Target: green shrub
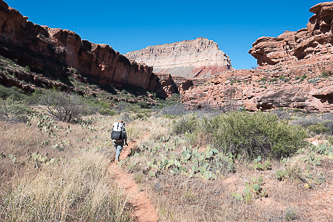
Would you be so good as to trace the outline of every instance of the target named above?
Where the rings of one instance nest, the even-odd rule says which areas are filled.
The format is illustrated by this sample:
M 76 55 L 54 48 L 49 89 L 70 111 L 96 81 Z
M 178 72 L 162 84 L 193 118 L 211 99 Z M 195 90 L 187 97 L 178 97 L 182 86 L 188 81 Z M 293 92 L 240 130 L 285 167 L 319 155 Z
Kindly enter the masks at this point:
M 108 115 L 113 116 L 117 114 L 115 110 L 108 109 L 104 108 L 103 108 L 99 110 L 99 113 L 102 115 Z
M 286 121 L 279 121 L 276 115 L 268 114 L 259 112 L 251 114 L 244 112 L 232 112 L 220 115 L 211 119 L 210 124 L 215 132 L 212 132 L 213 142 L 216 147 L 223 150 L 225 152 L 230 152 L 235 155 L 240 154 L 246 156 L 251 159 L 253 159 L 258 156 L 263 156 L 267 157 L 280 158 L 284 156 L 288 156 L 296 151 L 305 144 L 303 139 L 307 136 L 305 130 L 301 127 L 289 125 Z
M 12 121 L 27 121 L 27 116 L 32 112 L 31 108 L 27 106 L 27 104 L 21 101 L 14 101 L 11 97 L 6 100 L 4 100 L 0 99 L 0 118 L 1 118 Z
M 331 136 L 328 138 L 328 142 L 331 144 L 333 144 L 333 136 Z
M 161 108 L 173 105 L 178 105 L 182 104 L 181 101 L 181 95 L 176 93 L 173 94 L 167 98 L 163 100 L 164 99 L 157 98 L 159 97 L 153 96 L 155 97 L 158 102 L 159 100 L 159 108 Z
M 162 114 L 162 117 L 170 119 L 175 119 L 176 117 L 176 116 L 168 114 L 164 114 L 163 116 Z
M 85 105 L 82 108 L 84 109 L 81 111 L 82 115 L 89 115 L 97 113 L 95 112 L 100 112 L 103 108 L 103 110 L 107 110 L 111 107 L 107 100 L 105 99 L 93 97 L 81 97 L 81 103 Z M 103 115 L 105 114 L 100 113 Z M 105 115 L 107 115 L 106 113 Z
M 331 130 L 327 127 L 326 127 L 324 123 L 320 123 L 316 124 L 307 126 L 307 129 L 311 132 L 315 133 L 316 134 L 320 134 L 329 132 Z
M 0 85 L 0 98 L 5 99 L 9 98 L 7 97 L 12 97 L 12 99 L 17 101 L 18 100 L 28 100 L 29 98 L 29 96 L 21 89 L 17 88 L 13 86 L 14 87 L 6 87 L 2 85 Z
M 307 78 L 307 76 L 306 75 L 302 75 L 300 81 L 301 82 Z
M 131 112 L 135 112 L 135 113 L 140 111 L 141 107 L 137 104 L 133 104 L 129 103 L 128 104 L 126 108 L 126 110 Z
M 321 77 L 325 78 L 329 76 L 330 75 L 330 71 L 326 70 L 324 70 L 320 73 L 322 74 Z
M 236 156 L 239 154 L 250 159 L 253 159 L 259 156 L 274 158 L 279 158 L 293 154 L 301 147 L 305 145 L 304 139 L 306 136 L 306 130 L 300 126 L 288 125 L 287 121 L 280 120 L 277 116 L 273 114 L 257 112 L 252 114 L 244 112 L 237 111 L 210 117 L 205 117 L 199 118 L 199 115 L 190 114 L 183 117 L 173 123 L 172 130 L 174 134 L 185 134 L 186 141 L 190 144 L 194 144 L 199 141 L 207 143 L 212 143 L 214 147 L 226 153 L 230 153 Z
M 150 108 L 150 106 L 147 102 L 143 101 L 141 101 L 137 103 L 141 108 Z
M 122 113 L 120 117 L 120 120 L 122 120 L 126 123 L 132 122 L 134 119 L 132 116 L 127 113 Z
M 261 82 L 266 82 L 268 80 L 266 78 L 262 78 L 258 81 Z
M 193 114 L 191 114 L 183 117 L 177 121 L 174 121 L 172 132 L 173 130 L 173 133 L 178 134 L 191 133 L 195 131 L 196 130 L 199 123 L 199 120 L 197 116 Z

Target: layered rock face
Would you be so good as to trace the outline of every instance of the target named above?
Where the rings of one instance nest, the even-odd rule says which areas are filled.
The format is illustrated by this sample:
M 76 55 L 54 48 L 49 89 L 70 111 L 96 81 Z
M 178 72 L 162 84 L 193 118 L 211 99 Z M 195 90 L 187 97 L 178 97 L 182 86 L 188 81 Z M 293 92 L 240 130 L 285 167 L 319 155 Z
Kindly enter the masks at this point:
M 125 55 L 128 59 L 134 60 L 140 63 L 144 63 L 154 68 L 154 72 L 161 73 L 169 73 L 173 76 L 192 77 L 201 77 L 213 75 L 231 68 L 231 63 L 229 57 L 224 52 L 219 49 L 218 44 L 206 38 L 201 38 L 201 37 L 194 40 L 184 41 L 168 44 L 147 47 L 144 49 L 127 53 Z
M 23 66 L 28 66 L 34 71 L 42 73 L 51 78 L 60 78 L 67 75 L 66 71 L 69 67 L 77 69 L 81 73 L 87 76 L 90 81 L 104 86 L 115 85 L 120 87 L 127 86 L 141 87 L 145 89 L 152 90 L 163 96 L 167 96 L 160 84 L 158 76 L 152 73 L 152 67 L 145 65 L 138 64 L 134 61 L 130 61 L 124 56 L 112 49 L 109 45 L 95 44 L 85 40 L 81 40 L 80 36 L 71 31 L 40 26 L 29 21 L 16 10 L 9 7 L 4 1 L 0 0 L 0 54 L 8 58 L 17 60 L 17 63 Z
M 303 61 L 281 63 L 274 66 L 268 66 L 253 70 L 236 70 L 223 72 L 212 79 L 207 79 L 206 83 L 183 92 L 183 103 L 194 108 L 201 108 L 207 106 L 214 107 L 220 109 L 236 109 L 242 107 L 249 111 L 268 110 L 281 108 L 292 109 L 297 108 L 309 112 L 333 112 L 333 88 L 332 84 L 333 78 L 333 61 L 320 61 L 308 59 L 304 64 Z
M 208 106 L 215 107 L 221 109 L 231 109 L 244 108 L 249 111 L 268 110 L 272 110 L 280 108 L 289 109 L 298 109 L 309 112 L 333 112 L 333 88 L 332 84 L 333 80 L 333 38 L 333 2 L 327 2 L 316 5 L 309 10 L 316 14 L 311 17 L 306 29 L 302 29 L 296 32 L 285 32 L 276 38 L 270 37 L 261 37 L 253 44 L 253 48 L 249 51 L 258 61 L 259 67 L 254 70 L 232 70 L 226 71 L 217 75 L 212 79 L 207 79 L 206 83 L 183 92 L 183 102 L 189 106 L 198 108 Z
M 315 5 L 309 11 L 315 13 L 310 19 L 307 25 L 307 28 L 302 29 L 295 32 L 291 32 L 287 31 L 277 37 L 261 37 L 254 42 L 249 52 L 253 56 L 257 59 L 258 65 L 273 65 L 283 61 L 292 61 L 316 57 L 325 54 L 331 54 L 333 51 L 333 22 L 332 24 L 333 16 L 333 2 L 326 2 Z

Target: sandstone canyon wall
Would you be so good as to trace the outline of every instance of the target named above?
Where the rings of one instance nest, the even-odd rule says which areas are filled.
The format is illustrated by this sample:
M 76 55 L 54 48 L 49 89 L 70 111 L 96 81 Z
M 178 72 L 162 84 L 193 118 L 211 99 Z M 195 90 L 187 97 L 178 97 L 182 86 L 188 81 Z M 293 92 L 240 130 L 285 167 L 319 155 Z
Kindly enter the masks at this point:
M 277 37 L 261 37 L 254 42 L 252 49 L 248 52 L 255 57 L 260 66 L 256 69 L 252 70 L 230 70 L 219 74 L 202 85 L 195 87 L 183 92 L 183 102 L 189 106 L 198 108 L 208 106 L 215 107 L 221 109 L 231 109 L 244 108 L 249 111 L 266 110 L 272 110 L 280 108 L 289 109 L 298 109 L 309 112 L 333 112 L 333 49 L 332 45 L 333 27 L 333 2 L 319 3 L 310 9 L 314 14 L 310 19 L 306 29 L 302 29 L 296 32 L 286 32 Z
M 112 49 L 109 45 L 95 44 L 85 40 L 81 40 L 80 36 L 71 31 L 40 26 L 29 21 L 16 10 L 8 6 L 4 1 L 0 0 L 0 54 L 8 58 L 17 60 L 17 63 L 23 66 L 28 66 L 34 71 L 41 73 L 51 78 L 56 78 L 67 75 L 67 68 L 75 68 L 81 73 L 86 75 L 90 81 L 104 86 L 115 85 L 120 87 L 127 86 L 141 87 L 145 89 L 154 91 L 158 93 L 162 96 L 167 96 L 161 86 L 159 78 L 153 72 L 152 67 L 134 62 L 129 60 L 124 56 Z
M 141 50 L 131 52 L 124 54 L 127 58 L 134 60 L 140 63 L 144 63 L 154 68 L 154 72 L 159 73 L 168 73 L 174 76 L 178 76 L 194 78 L 197 77 L 211 76 L 217 73 L 227 70 L 231 68 L 231 62 L 229 57 L 224 52 L 219 49 L 218 44 L 211 40 L 199 37 L 196 40 L 184 41 L 168 44 L 152 46 L 149 46 Z
M 310 8 L 310 12 L 315 13 L 309 20 L 306 28 L 296 31 L 287 31 L 277 37 L 261 37 L 254 42 L 249 52 L 253 56 L 257 59 L 258 65 L 273 65 L 285 61 L 292 61 L 305 59 L 313 57 L 317 57 L 324 54 L 331 54 L 333 51 L 333 22 L 332 24 L 333 16 L 333 6 L 332 2 L 324 2 L 316 5 Z

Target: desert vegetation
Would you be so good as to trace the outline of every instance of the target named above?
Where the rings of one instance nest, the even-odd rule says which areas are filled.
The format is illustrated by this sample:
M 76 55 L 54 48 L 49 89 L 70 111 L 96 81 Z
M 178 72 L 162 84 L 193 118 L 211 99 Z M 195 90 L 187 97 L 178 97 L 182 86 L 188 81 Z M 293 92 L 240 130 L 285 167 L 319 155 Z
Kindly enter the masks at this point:
M 114 152 L 109 141 L 108 120 L 98 121 L 103 116 L 93 117 L 87 117 L 81 120 L 80 124 L 66 124 L 53 119 L 37 107 L 33 107 L 24 118 L 13 118 L 16 114 L 21 117 L 22 112 L 11 112 L 1 119 L 1 166 L 0 217 L 2 221 L 86 221 L 130 221 L 125 197 L 122 190 L 112 183 L 112 174 L 107 173 L 110 159 Z M 11 109 L 20 111 L 21 107 L 12 104 Z M 4 113 L 9 109 L 1 109 Z M 7 105 L 5 100 L 1 105 Z M 101 135 L 102 129 L 106 130 Z
M 333 118 L 331 114 L 308 114 L 299 110 L 280 109 L 270 112 L 256 112 L 215 110 L 208 107 L 203 110 L 189 110 L 179 103 L 179 97 L 173 97 L 166 101 L 156 100 L 155 105 L 146 102 L 130 103 L 123 101 L 116 102 L 106 96 L 97 97 L 63 92 L 54 89 L 38 90 L 33 93 L 26 93 L 21 90 L 0 86 L 0 146 L 1 150 L 0 189 L 0 217 L 2 221 L 134 221 L 133 215 L 135 210 L 129 201 L 129 197 L 121 184 L 117 184 L 109 164 L 115 153 L 109 137 L 112 123 L 120 119 L 125 121 L 129 139 L 132 144 L 131 148 L 117 165 L 138 184 L 138 192 L 144 192 L 156 209 L 160 221 L 311 221 L 314 217 L 328 220 L 331 214 L 316 210 L 325 199 L 321 197 L 332 188 L 332 169 L 333 157 L 332 134 Z M 130 98 L 135 97 L 129 92 L 124 92 Z M 312 201 L 317 199 L 319 203 Z
M 320 145 L 316 146 L 304 141 L 313 132 L 300 124 L 303 119 L 310 118 L 303 114 L 291 112 L 279 116 L 289 116 L 287 120 L 278 118 L 276 114 L 237 112 L 220 113 L 216 111 L 204 113 L 189 112 L 178 115 L 165 114 L 159 117 L 149 117 L 145 130 L 149 132 L 149 137 L 140 139 L 128 158 L 121 163 L 128 172 L 134 175 L 135 180 L 152 194 L 152 200 L 159 210 L 161 221 L 266 221 L 270 220 L 285 221 L 311 221 L 307 216 L 309 212 L 303 209 L 309 209 L 307 203 L 311 201 L 308 197 L 311 193 L 320 192 L 329 182 L 332 175 L 329 171 L 333 156 L 331 144 L 326 140 Z M 324 134 L 316 134 L 315 138 L 330 139 L 329 132 Z M 319 215 L 324 218 L 329 218 L 329 215 Z M 325 115 L 318 115 L 319 119 L 324 118 Z

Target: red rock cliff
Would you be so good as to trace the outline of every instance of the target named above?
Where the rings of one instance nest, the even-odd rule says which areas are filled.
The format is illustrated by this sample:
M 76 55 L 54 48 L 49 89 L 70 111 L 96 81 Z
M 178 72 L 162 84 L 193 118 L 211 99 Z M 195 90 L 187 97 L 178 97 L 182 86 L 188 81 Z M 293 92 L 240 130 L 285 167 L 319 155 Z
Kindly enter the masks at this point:
M 8 6 L 4 1 L 0 0 L 0 54 L 11 59 L 16 59 L 19 65 L 28 66 L 33 70 L 44 74 L 49 77 L 57 78 L 57 76 L 66 75 L 66 71 L 69 66 L 75 68 L 82 74 L 87 75 L 90 81 L 106 86 L 109 85 L 115 85 L 120 87 L 127 86 L 141 87 L 145 89 L 152 90 L 163 96 L 166 96 L 157 76 L 152 71 L 152 67 L 140 64 L 129 60 L 118 52 L 112 49 L 109 45 L 95 44 L 85 40 L 81 40 L 80 36 L 71 31 L 40 26 L 29 21 L 16 10 Z
M 257 59 L 258 65 L 273 65 L 285 61 L 292 61 L 310 58 L 326 54 L 331 54 L 333 51 L 333 22 L 332 24 L 333 16 L 333 2 L 326 2 L 315 5 L 309 11 L 315 13 L 310 19 L 306 28 L 293 32 L 287 31 L 277 37 L 260 37 L 253 43 L 252 48 L 249 53 Z
M 262 110 L 287 109 L 299 109 L 309 112 L 333 112 L 333 88 L 332 84 L 333 78 L 333 22 L 333 2 L 319 3 L 310 9 L 311 12 L 315 13 L 310 19 L 306 29 L 302 29 L 296 32 L 287 31 L 276 38 L 272 37 L 262 37 L 256 40 L 253 44 L 253 48 L 249 51 L 258 61 L 259 67 L 253 70 L 231 70 L 223 72 L 210 79 L 205 83 L 187 90 L 183 92 L 183 103 L 194 108 L 201 108 L 206 106 L 210 106 L 222 109 L 233 109 L 242 108 L 252 111 Z

